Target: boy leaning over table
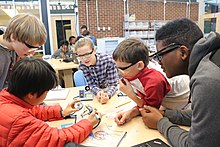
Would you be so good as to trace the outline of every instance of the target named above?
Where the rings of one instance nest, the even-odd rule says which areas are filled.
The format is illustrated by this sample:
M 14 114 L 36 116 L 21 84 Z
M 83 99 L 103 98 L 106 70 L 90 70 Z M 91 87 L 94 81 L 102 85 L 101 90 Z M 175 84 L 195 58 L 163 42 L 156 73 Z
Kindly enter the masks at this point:
M 190 78 L 190 90 L 192 103 L 191 104 L 191 110 L 167 110 L 164 112 L 149 106 L 145 106 L 141 111 L 143 120 L 146 126 L 150 128 L 158 129 L 167 139 L 172 146 L 177 147 L 220 147 L 220 138 L 219 140 L 220 132 L 220 101 L 219 97 L 220 93 L 219 89 L 220 85 L 220 34 L 216 32 L 211 32 L 208 36 L 203 38 L 203 33 L 197 24 L 191 20 L 186 18 L 182 18 L 171 21 L 167 23 L 159 29 L 157 30 L 156 37 L 157 52 L 152 56 L 159 61 L 159 63 L 164 70 L 168 78 L 178 75 L 184 74 L 188 74 Z M 178 125 L 190 126 L 189 132 L 183 129 L 178 126 Z
M 122 125 L 131 119 L 141 114 L 138 109 L 145 105 L 149 105 L 158 108 L 161 106 L 162 101 L 165 96 L 170 90 L 170 86 L 168 82 L 164 76 L 158 71 L 154 69 L 150 69 L 146 66 L 149 64 L 148 48 L 142 40 L 135 38 L 128 38 L 120 43 L 116 48 L 113 53 L 113 58 L 115 61 L 118 68 L 119 74 L 123 76 L 123 78 L 119 80 L 119 89 L 124 93 L 132 100 L 137 104 L 137 106 L 125 112 L 118 113 L 115 117 L 115 121 L 118 125 Z M 132 87 L 132 86 L 137 90 L 137 96 Z
M 0 35 L 0 90 L 8 86 L 8 81 L 10 76 L 11 70 L 13 66 L 19 58 L 22 58 L 26 56 L 30 56 L 46 42 L 47 37 L 47 33 L 44 25 L 41 21 L 40 19 L 33 15 L 29 14 L 19 14 L 15 16 L 9 21 L 5 31 L 3 35 Z
M 50 127 L 45 121 L 50 120 L 59 120 L 73 112 L 78 110 L 74 108 L 74 104 L 80 100 L 71 101 L 63 111 L 59 105 L 51 106 L 47 106 L 39 105 L 45 98 L 49 90 L 57 85 L 57 81 L 56 74 L 53 68 L 46 62 L 42 60 L 29 57 L 25 57 L 17 62 L 13 68 L 9 82 L 8 88 L 3 89 L 0 93 L 0 133 L 1 131 L 0 140 L 0 146 L 32 146 L 39 147 L 43 146 L 52 147 L 61 147 L 69 142 L 81 143 L 91 132 L 94 125 L 98 124 L 98 121 L 95 116 L 95 111 L 87 117 L 89 119 L 84 119 L 73 125 L 69 127 L 61 129 L 55 128 Z

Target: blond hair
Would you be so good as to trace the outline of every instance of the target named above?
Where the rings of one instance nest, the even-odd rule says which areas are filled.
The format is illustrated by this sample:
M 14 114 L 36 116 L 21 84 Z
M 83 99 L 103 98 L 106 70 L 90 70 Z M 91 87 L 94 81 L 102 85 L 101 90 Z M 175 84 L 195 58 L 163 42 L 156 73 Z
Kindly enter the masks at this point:
M 82 38 L 80 38 L 75 44 L 75 51 L 79 48 L 87 45 L 91 47 L 90 48 L 94 49 L 94 45 L 91 39 L 86 37 Z
M 11 37 L 12 37 L 20 42 L 25 42 L 29 44 L 39 43 L 37 44 L 42 45 L 46 42 L 47 34 L 44 24 L 35 16 L 30 14 L 20 14 L 15 16 L 9 21 L 4 35 L 3 38 L 8 41 L 11 42 Z

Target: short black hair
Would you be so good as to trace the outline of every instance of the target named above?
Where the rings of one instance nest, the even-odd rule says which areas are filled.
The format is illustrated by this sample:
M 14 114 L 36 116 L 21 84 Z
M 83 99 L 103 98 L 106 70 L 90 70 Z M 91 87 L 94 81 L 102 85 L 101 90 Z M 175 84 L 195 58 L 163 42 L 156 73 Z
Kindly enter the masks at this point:
M 156 41 L 162 41 L 163 45 L 166 46 L 172 43 L 180 44 L 181 45 L 185 45 L 189 49 L 191 50 L 196 42 L 203 37 L 203 34 L 201 30 L 197 24 L 191 20 L 187 18 L 181 18 L 169 22 L 167 23 L 159 29 L 157 30 L 156 35 L 155 37 Z
M 148 65 L 149 61 L 149 57 L 148 48 L 146 44 L 140 39 L 136 38 L 129 38 L 124 40 L 120 43 L 119 44 L 114 51 L 112 55 L 113 59 L 116 61 L 118 60 L 122 62 L 133 63 L 137 63 L 139 61 L 143 61 L 146 67 Z
M 69 42 L 72 38 L 77 38 L 74 36 L 70 36 L 69 38 Z
M 88 30 L 84 30 L 82 33 L 83 36 L 85 37 L 91 34 L 90 33 Z
M 70 43 L 66 40 L 61 40 L 60 42 L 60 46 L 66 45 L 67 47 L 69 44 Z
M 38 97 L 42 95 L 45 91 L 48 91 L 53 88 L 56 87 L 58 82 L 55 70 L 52 68 L 50 64 L 45 61 L 41 59 L 37 59 L 33 57 L 24 57 L 15 64 L 12 70 L 11 76 L 10 77 L 8 87 L 8 92 L 22 99 L 29 93 L 33 94 L 36 93 Z

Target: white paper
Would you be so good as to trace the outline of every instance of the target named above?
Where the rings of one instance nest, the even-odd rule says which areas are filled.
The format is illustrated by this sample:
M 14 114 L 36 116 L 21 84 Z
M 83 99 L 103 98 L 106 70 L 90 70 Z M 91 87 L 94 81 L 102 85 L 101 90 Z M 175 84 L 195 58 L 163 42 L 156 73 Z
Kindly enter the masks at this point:
M 65 100 L 67 98 L 69 91 L 69 89 L 52 89 L 54 90 L 50 90 L 47 95 L 45 99 L 46 101 L 49 100 L 47 101 L 52 100 Z

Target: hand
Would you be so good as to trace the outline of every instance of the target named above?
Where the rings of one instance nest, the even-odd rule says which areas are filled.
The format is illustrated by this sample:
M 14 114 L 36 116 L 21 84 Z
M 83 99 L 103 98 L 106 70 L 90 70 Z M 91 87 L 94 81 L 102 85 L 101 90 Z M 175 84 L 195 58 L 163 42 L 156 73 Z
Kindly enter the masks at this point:
M 114 119 L 117 124 L 118 125 L 122 125 L 129 121 L 134 117 L 140 114 L 139 110 L 135 108 L 132 109 L 124 112 L 122 112 L 118 113 L 114 118 Z
M 98 115 L 101 119 L 102 115 L 94 110 L 88 117 L 87 119 L 92 123 L 93 127 L 97 124 L 100 120 L 97 119 L 95 115 Z
M 106 93 L 102 90 L 97 93 L 97 98 L 100 103 L 104 104 L 108 102 L 109 98 L 108 94 Z
M 77 111 L 79 110 L 74 108 L 74 105 L 76 102 L 80 102 L 80 100 L 74 100 L 68 104 L 66 108 L 62 111 L 62 115 L 63 117 L 67 116 L 72 113 Z
M 135 95 L 134 91 L 130 83 L 127 79 L 123 78 L 124 79 L 119 79 L 118 83 L 119 81 L 119 90 L 125 94 L 129 97 L 133 97 L 133 95 Z
M 142 116 L 142 119 L 145 125 L 148 127 L 153 129 L 157 129 L 157 124 L 160 119 L 164 117 L 162 116 L 161 112 L 157 109 L 153 107 L 144 105 L 146 106 L 143 106 L 145 107 L 139 109 L 140 112 Z

